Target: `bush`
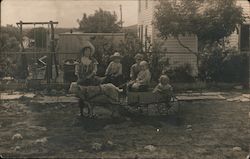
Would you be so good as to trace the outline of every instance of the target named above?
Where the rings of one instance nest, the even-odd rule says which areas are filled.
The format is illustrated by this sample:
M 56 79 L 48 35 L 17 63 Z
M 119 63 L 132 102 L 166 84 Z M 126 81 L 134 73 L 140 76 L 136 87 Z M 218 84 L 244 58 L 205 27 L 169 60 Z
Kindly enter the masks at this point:
M 249 59 L 247 55 L 238 53 L 236 50 L 232 49 L 223 50 L 222 48 L 216 47 L 210 50 L 211 52 L 202 58 L 201 63 L 201 65 L 199 71 L 199 78 L 204 81 L 209 82 L 231 82 L 242 83 L 246 82 L 246 81 L 248 77 L 248 59 Z
M 192 75 L 192 68 L 190 64 L 184 64 L 182 65 L 169 70 L 168 73 L 167 73 L 172 83 L 173 82 L 189 82 L 187 83 L 191 82 L 195 82 L 195 78 Z

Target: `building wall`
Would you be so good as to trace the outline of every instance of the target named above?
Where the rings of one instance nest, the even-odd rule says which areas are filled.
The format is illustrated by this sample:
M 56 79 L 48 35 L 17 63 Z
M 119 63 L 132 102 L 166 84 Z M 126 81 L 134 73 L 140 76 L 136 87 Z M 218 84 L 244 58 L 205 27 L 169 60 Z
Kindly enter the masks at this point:
M 248 0 L 237 0 L 236 4 L 239 6 L 241 6 L 243 8 L 243 12 L 244 16 L 249 17 L 246 20 L 245 24 L 250 24 L 250 4 Z M 240 26 L 239 29 L 235 31 L 232 35 L 228 37 L 229 42 L 228 46 L 230 47 L 234 47 L 238 50 L 239 49 L 240 39 L 239 35 L 240 33 Z
M 114 47 L 118 49 L 120 43 L 124 42 L 125 36 L 125 34 L 123 33 L 72 33 L 74 34 L 68 33 L 61 33 L 63 34 L 59 34 L 59 38 L 57 47 L 58 57 L 59 64 L 61 65 L 63 64 L 65 60 L 72 59 L 77 59 L 80 55 L 80 50 L 81 50 L 83 45 L 86 44 L 87 41 L 89 41 L 94 45 L 95 40 L 92 39 L 95 37 L 102 37 L 109 40 L 114 46 Z
M 145 29 L 147 26 L 147 34 L 150 38 L 151 43 L 153 39 L 153 27 L 152 23 L 154 12 L 154 8 L 156 4 L 156 1 L 152 0 L 138 0 L 138 35 L 141 39 L 143 44 L 145 44 Z M 141 34 L 142 31 L 140 30 L 143 30 L 143 34 Z M 148 3 L 147 6 L 146 8 L 146 3 Z
M 141 36 L 141 28 L 143 28 L 143 30 L 142 43 L 145 44 L 145 26 L 147 26 L 148 34 L 150 38 L 152 44 L 156 43 L 160 43 L 162 46 L 161 50 L 170 61 L 170 63 L 172 67 L 176 67 L 187 63 L 191 65 L 194 71 L 192 72 L 197 75 L 197 60 L 195 55 L 191 53 L 186 49 L 182 47 L 176 39 L 172 37 L 170 37 L 166 40 L 161 39 L 158 35 L 159 31 L 152 25 L 154 14 L 155 6 L 156 6 L 158 2 L 153 0 L 149 0 L 148 2 L 148 6 L 146 9 L 146 0 L 139 0 L 138 3 L 139 3 L 138 8 L 138 35 Z M 198 41 L 197 36 L 193 35 L 189 35 L 191 36 L 180 36 L 180 39 L 183 44 L 189 47 L 192 51 L 197 52 L 198 52 Z

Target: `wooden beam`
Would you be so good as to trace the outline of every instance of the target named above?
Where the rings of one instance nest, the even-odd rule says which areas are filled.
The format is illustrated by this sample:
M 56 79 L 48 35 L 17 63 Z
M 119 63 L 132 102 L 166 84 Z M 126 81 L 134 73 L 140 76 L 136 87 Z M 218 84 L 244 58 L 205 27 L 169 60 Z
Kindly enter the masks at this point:
M 25 25 L 29 25 L 40 24 L 42 25 L 43 24 L 58 24 L 58 22 L 55 22 L 51 21 L 49 22 L 21 22 L 23 23 L 19 22 L 15 24 L 19 25 L 21 24 Z

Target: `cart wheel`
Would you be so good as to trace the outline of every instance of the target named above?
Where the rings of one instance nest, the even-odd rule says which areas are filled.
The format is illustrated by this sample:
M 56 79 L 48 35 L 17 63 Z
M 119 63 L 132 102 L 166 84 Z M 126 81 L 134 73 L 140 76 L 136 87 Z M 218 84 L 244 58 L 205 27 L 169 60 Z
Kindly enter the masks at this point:
M 162 115 L 168 115 L 174 113 L 178 113 L 180 105 L 180 104 L 177 98 L 173 96 L 174 97 L 171 97 L 170 101 L 169 101 L 165 103 L 157 104 L 157 109 L 159 114 Z
M 174 96 L 172 96 L 170 101 L 169 104 L 169 108 L 168 113 L 170 114 L 175 113 L 173 114 L 178 114 L 179 112 L 180 107 L 180 103 L 178 99 Z

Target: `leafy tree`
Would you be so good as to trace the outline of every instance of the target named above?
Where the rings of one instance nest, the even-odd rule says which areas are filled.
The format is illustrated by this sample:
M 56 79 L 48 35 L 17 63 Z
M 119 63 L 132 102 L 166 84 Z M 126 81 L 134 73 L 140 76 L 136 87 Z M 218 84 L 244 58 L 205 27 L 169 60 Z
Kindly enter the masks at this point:
M 94 14 L 92 15 L 87 16 L 85 12 L 81 20 L 78 19 L 77 21 L 79 25 L 79 30 L 89 33 L 106 33 L 119 32 L 121 28 L 120 27 L 120 22 L 117 22 L 117 16 L 114 11 L 113 15 L 111 12 L 102 10 L 103 9 L 98 9 L 100 10 L 96 10 Z
M 19 49 L 19 42 L 20 38 L 19 36 L 19 32 L 18 28 L 11 26 L 13 25 L 8 25 L 5 27 L 1 27 L 0 42 L 0 48 L 1 52 L 6 51 L 18 51 Z
M 47 29 L 46 29 L 42 27 L 37 27 L 39 28 L 32 28 L 27 34 L 28 37 L 34 39 L 35 41 L 35 47 L 40 48 L 46 48 L 47 42 Z
M 211 0 L 181 0 L 177 1 L 173 0 L 164 1 L 166 0 L 161 0 L 159 4 L 156 7 L 155 18 L 156 18 L 154 23 L 160 32 L 160 36 L 165 39 L 170 36 L 174 36 L 178 40 L 179 44 L 185 48 L 189 51 L 195 54 L 199 57 L 199 53 L 194 53 L 189 47 L 185 46 L 179 38 L 179 35 L 193 34 L 197 35 L 199 42 L 199 52 L 202 51 L 205 46 L 211 44 L 215 42 L 222 42 L 223 38 L 227 37 L 233 33 L 237 27 L 238 24 L 242 24 L 245 18 L 243 16 L 242 12 L 242 8 L 236 6 L 236 0 L 221 0 L 217 1 Z

